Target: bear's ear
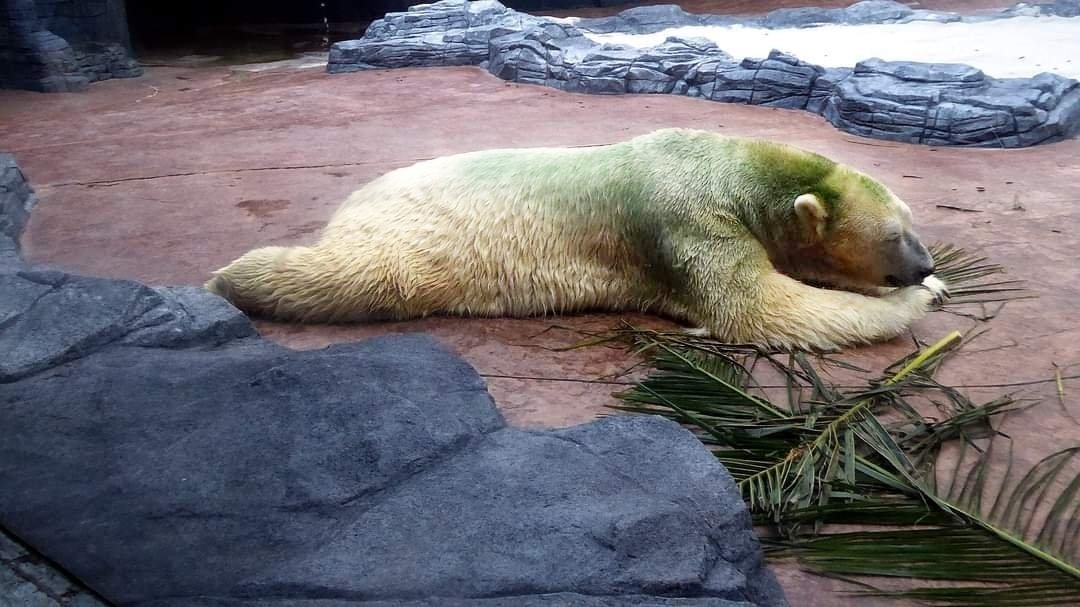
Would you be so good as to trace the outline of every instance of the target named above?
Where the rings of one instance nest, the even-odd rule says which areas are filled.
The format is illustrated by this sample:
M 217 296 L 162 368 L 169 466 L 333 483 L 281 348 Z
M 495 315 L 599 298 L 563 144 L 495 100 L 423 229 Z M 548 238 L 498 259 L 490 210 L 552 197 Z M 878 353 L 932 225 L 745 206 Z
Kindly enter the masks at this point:
M 828 214 L 827 210 L 822 202 L 816 195 L 808 193 L 799 196 L 795 199 L 794 206 L 797 217 L 808 235 L 813 235 L 819 238 L 824 238 Z

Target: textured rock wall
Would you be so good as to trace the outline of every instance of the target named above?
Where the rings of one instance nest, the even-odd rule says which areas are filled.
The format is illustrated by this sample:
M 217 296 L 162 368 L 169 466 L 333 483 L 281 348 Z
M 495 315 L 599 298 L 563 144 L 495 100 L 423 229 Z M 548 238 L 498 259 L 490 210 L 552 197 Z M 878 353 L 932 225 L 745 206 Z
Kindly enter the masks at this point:
M 763 557 L 746 508 L 730 475 L 687 429 L 657 416 L 617 416 L 573 428 L 545 431 L 507 428 L 482 380 L 466 362 L 423 335 L 396 336 L 297 352 L 260 339 L 242 313 L 204 289 L 162 287 L 34 269 L 19 261 L 0 268 L 0 427 L 5 430 L 0 462 L 0 591 L 31 607 L 95 606 L 97 600 L 51 567 L 48 557 L 111 602 L 138 607 L 241 606 L 515 606 L 519 605 L 781 607 L 787 604 Z M 0 156 L 0 238 L 16 242 L 34 196 L 10 156 Z
M 20 237 L 29 217 L 31 211 L 37 202 L 36 195 L 18 166 L 12 155 L 0 153 L 0 272 L 8 272 L 23 268 L 24 264 L 20 254 Z
M 25 89 L 46 92 L 82 91 L 90 82 L 115 77 L 131 77 L 142 75 L 141 67 L 131 58 L 123 0 L 0 0 L 0 87 Z
M 120 0 L 34 0 L 37 16 L 45 28 L 75 45 L 88 42 L 99 42 L 106 41 L 126 47 L 130 46 L 130 41 L 124 3 Z
M 613 17 L 569 22 L 542 18 L 510 10 L 495 0 L 445 0 L 385 16 L 371 25 L 362 39 L 336 43 L 331 50 L 328 69 L 331 73 L 410 66 L 480 65 L 504 80 L 549 86 L 568 91 L 601 94 L 643 93 L 684 95 L 717 101 L 807 110 L 821 115 L 842 130 L 873 138 L 934 145 L 1023 147 L 1070 137 L 1080 130 L 1080 82 L 1045 72 L 1032 78 L 994 79 L 967 65 L 880 61 L 871 58 L 852 67 L 824 68 L 775 50 L 764 59 L 732 57 L 709 40 L 672 38 L 650 49 L 598 43 L 585 36 L 585 32 L 651 33 L 685 25 L 729 25 L 735 23 L 764 28 L 807 27 L 828 23 L 858 24 L 921 21 L 955 21 L 968 18 L 949 13 L 915 10 L 890 0 L 867 0 L 842 9 L 782 9 L 754 19 L 740 21 L 726 16 L 688 14 L 675 5 L 633 8 Z M 1031 13 L 1070 14 L 1077 0 L 1059 0 L 1056 4 L 1037 7 L 1022 6 L 969 19 L 991 19 Z
M 57 569 L 37 552 L 0 528 L 0 605 L 17 605 L 21 607 L 101 607 L 102 603 L 82 585 Z M 20 236 L 38 199 L 11 155 L 0 153 L 0 285 L 5 277 L 27 268 L 20 254 Z M 0 292 L 0 328 L 13 318 L 13 302 L 20 301 L 21 294 Z

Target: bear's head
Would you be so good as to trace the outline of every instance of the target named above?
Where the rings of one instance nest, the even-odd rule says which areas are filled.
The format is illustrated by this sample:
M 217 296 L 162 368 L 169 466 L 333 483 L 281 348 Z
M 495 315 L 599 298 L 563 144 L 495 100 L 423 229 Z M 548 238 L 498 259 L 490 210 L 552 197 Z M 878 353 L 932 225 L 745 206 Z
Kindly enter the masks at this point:
M 801 235 L 802 246 L 799 254 L 802 278 L 821 282 L 842 288 L 899 287 L 919 284 L 934 271 L 934 261 L 913 228 L 910 208 L 881 183 L 846 166 L 837 164 L 817 185 L 795 196 L 791 202 Z

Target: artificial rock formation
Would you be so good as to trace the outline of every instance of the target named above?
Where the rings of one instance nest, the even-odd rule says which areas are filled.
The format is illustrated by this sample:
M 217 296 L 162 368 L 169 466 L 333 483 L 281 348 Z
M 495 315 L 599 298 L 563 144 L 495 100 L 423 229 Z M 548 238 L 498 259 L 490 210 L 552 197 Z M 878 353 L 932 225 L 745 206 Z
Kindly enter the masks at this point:
M 0 154 L 0 272 L 11 271 L 25 267 L 20 252 L 20 236 L 29 218 L 30 213 L 37 201 L 36 197 L 17 164 L 13 156 L 9 154 Z
M 260 339 L 247 319 L 223 300 L 198 288 L 161 288 L 17 265 L 0 266 L 0 426 L 5 429 L 4 457 L 0 462 L 0 525 L 113 603 L 137 606 L 390 606 L 647 605 L 739 607 L 787 605 L 750 527 L 750 516 L 729 474 L 689 431 L 661 417 L 623 415 L 560 431 L 507 428 L 475 370 L 425 335 L 392 336 L 312 351 L 294 351 Z M 16 241 L 33 196 L 9 157 L 4 157 L 0 197 L 0 237 Z M 46 596 L 22 568 L 33 559 L 7 554 L 13 544 L 0 535 L 0 588 L 18 596 Z
M 807 110 L 822 115 L 839 129 L 869 137 L 922 144 L 1006 147 L 1024 147 L 1072 136 L 1080 129 L 1080 82 L 1045 72 L 1031 78 L 994 79 L 967 65 L 888 62 L 870 58 L 853 67 L 823 68 L 776 50 L 764 59 L 733 58 L 710 40 L 672 38 L 650 49 L 597 43 L 584 33 L 652 33 L 679 26 L 740 24 L 763 28 L 808 27 L 830 23 L 858 24 L 1005 18 L 1019 13 L 1071 14 L 1075 0 L 1060 0 L 1054 5 L 1018 8 L 976 17 L 913 9 L 890 0 L 866 0 L 843 9 L 782 9 L 754 19 L 740 20 L 725 16 L 689 14 L 674 5 L 642 7 L 624 11 L 614 17 L 565 21 L 518 13 L 493 0 L 446 0 L 410 8 L 409 12 L 389 14 L 369 27 L 363 38 L 334 44 L 327 69 L 332 73 L 411 66 L 480 65 L 504 80 L 549 86 L 572 92 L 607 94 L 636 93 L 679 94 L 711 100 Z
M 142 69 L 132 58 L 123 0 L 0 0 L 0 88 L 14 88 L 48 92 L 82 91 L 90 82 L 117 77 L 133 77 L 141 75 Z

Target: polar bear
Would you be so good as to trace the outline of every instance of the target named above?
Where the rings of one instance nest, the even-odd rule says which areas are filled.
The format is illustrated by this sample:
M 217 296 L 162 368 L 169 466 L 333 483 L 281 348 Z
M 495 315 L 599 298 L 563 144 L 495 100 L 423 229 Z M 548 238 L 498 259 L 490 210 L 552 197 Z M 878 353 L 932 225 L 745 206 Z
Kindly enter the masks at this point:
M 479 316 L 526 316 L 599 310 L 651 312 L 693 324 L 697 333 L 728 341 L 769 347 L 826 350 L 889 339 L 901 333 L 948 295 L 944 284 L 933 275 L 933 259 L 913 229 L 911 209 L 880 182 L 825 157 L 779 143 L 687 129 L 665 129 L 616 144 L 590 147 L 486 150 L 433 159 L 387 173 L 348 196 L 313 246 L 256 248 L 214 274 L 206 286 L 246 312 L 275 319 L 305 322 L 337 322 L 416 318 L 436 314 Z

